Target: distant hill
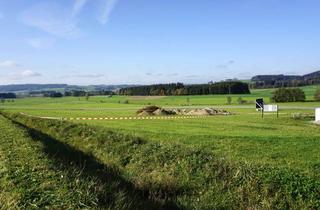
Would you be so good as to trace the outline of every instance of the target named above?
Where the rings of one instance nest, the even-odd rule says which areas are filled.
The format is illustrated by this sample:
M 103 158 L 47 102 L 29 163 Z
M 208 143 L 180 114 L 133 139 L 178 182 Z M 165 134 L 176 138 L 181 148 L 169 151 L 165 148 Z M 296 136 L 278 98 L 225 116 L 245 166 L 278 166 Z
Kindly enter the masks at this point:
M 303 79 L 303 76 L 289 75 L 285 75 L 282 74 L 278 75 L 259 75 L 255 76 L 250 80 L 253 81 L 269 81 L 286 80 L 298 80 Z
M 320 71 L 318 71 L 308 74 L 302 76 L 304 80 L 320 78 Z
M 135 85 L 98 85 L 80 86 L 76 85 L 58 84 L 16 84 L 12 85 L 0 85 L 0 93 L 5 93 L 9 92 L 18 93 L 28 93 L 36 91 L 53 91 L 62 92 L 75 90 L 88 91 L 116 91 L 122 88 L 132 87 Z
M 251 88 L 268 88 L 289 87 L 294 87 L 310 85 L 320 84 L 320 71 L 317 71 L 312 73 L 304 75 L 282 75 L 284 74 L 276 75 L 258 75 L 251 78 L 252 83 L 250 85 Z
M 68 87 L 68 85 L 66 84 L 19 84 L 15 85 L 0 85 L 0 92 L 21 92 L 36 91 L 54 89 L 64 89 Z

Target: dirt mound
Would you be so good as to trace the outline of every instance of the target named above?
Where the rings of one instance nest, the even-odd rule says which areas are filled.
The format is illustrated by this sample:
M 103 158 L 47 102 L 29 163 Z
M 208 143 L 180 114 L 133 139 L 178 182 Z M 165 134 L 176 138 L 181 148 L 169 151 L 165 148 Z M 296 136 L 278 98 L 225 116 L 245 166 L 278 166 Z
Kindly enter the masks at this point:
M 161 107 L 155 106 L 148 106 L 146 107 L 145 107 L 141 109 L 140 108 L 137 112 L 137 114 L 139 114 L 143 112 L 149 113 L 153 113 L 155 111 L 159 109 L 161 109 Z
M 216 115 L 230 115 L 231 113 L 227 111 L 210 108 L 205 108 L 185 109 L 175 109 L 177 108 L 171 109 L 164 109 L 160 107 L 156 106 L 148 106 L 137 111 L 137 113 L 139 116 L 164 115 L 192 115 L 197 116 Z
M 148 106 L 146 107 L 141 109 L 137 111 L 137 114 L 140 116 L 159 115 L 174 115 L 175 113 L 169 110 L 163 109 L 161 107 L 155 106 Z

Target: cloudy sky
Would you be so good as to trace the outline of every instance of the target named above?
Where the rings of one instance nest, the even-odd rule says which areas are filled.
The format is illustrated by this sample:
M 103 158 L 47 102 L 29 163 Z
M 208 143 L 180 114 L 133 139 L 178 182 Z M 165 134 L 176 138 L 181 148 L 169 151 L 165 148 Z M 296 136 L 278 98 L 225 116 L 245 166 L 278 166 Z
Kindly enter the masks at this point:
M 37 83 L 102 84 L 121 84 L 125 83 L 144 84 L 170 82 L 198 83 L 233 78 L 245 79 L 257 74 L 283 73 L 300 74 L 320 70 L 320 0 L 146 0 L 0 0 L 0 84 Z

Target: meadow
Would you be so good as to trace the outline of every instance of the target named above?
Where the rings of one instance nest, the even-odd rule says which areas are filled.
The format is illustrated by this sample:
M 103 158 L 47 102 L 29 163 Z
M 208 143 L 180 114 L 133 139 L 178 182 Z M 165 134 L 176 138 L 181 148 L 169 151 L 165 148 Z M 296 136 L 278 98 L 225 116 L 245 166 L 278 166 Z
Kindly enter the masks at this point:
M 187 208 L 201 207 L 205 208 L 214 207 L 238 208 L 257 207 L 255 202 L 261 203 L 263 201 L 254 201 L 256 194 L 249 193 L 253 180 L 261 182 L 264 190 L 269 189 L 268 177 L 274 177 L 265 171 L 278 171 L 294 178 L 296 173 L 305 178 L 319 181 L 320 163 L 320 127 L 312 123 L 315 107 L 320 107 L 320 102 L 313 102 L 313 94 L 317 87 L 313 86 L 303 87 L 307 97 L 307 102 L 291 103 L 279 103 L 280 109 L 279 119 L 275 113 L 266 114 L 262 119 L 260 113 L 255 110 L 254 99 L 263 97 L 268 104 L 273 90 L 269 89 L 261 90 L 253 90 L 251 95 L 231 95 L 232 103 L 227 105 L 227 95 L 187 96 L 153 97 L 132 97 L 120 96 L 106 97 L 98 96 L 87 99 L 71 97 L 59 98 L 25 98 L 0 105 L 1 109 L 12 119 L 30 128 L 42 131 L 55 139 L 93 156 L 107 165 L 112 165 L 121 170 L 125 179 L 139 185 L 138 191 L 145 192 L 148 188 L 149 197 L 153 197 L 152 201 L 165 197 L 172 200 L 172 194 L 165 195 L 149 196 L 160 191 L 184 188 L 189 181 L 199 178 L 203 183 L 206 177 L 216 176 L 211 172 L 207 174 L 200 167 L 205 167 L 201 151 L 207 151 L 206 155 L 214 155 L 217 161 L 223 158 L 222 165 L 227 164 L 231 171 L 236 174 L 237 169 L 246 184 L 228 190 L 231 194 L 225 192 L 219 198 L 212 195 L 215 191 L 221 192 L 221 186 L 211 183 L 212 188 L 200 196 L 207 205 L 190 204 L 200 197 L 192 195 L 185 195 L 174 197 L 174 202 Z M 61 117 L 85 117 L 136 116 L 136 110 L 147 105 L 156 105 L 164 107 L 216 107 L 230 111 L 234 115 L 226 116 L 215 116 L 197 119 L 137 120 L 92 120 L 64 122 L 63 121 L 49 122 L 45 120 L 31 120 L 21 116 L 13 115 L 21 112 L 36 116 Z M 132 145 L 128 142 L 128 153 L 133 152 L 132 156 L 126 157 L 125 145 L 119 149 L 119 157 L 103 144 L 98 144 L 100 134 L 103 130 L 127 136 L 146 143 L 141 143 L 143 152 L 130 149 Z M 200 160 L 201 164 L 195 166 L 188 162 L 180 171 L 174 168 L 174 163 L 170 162 L 170 157 L 182 161 L 191 154 L 196 156 L 194 161 Z M 235 195 L 242 186 L 246 194 L 242 199 L 248 199 L 254 203 L 244 201 L 228 207 L 227 203 L 234 202 Z M 281 208 L 280 201 L 267 193 L 265 196 L 271 196 L 272 200 L 264 201 L 269 204 L 263 207 Z M 283 208 L 305 206 L 305 198 L 301 198 L 301 203 L 297 204 L 290 201 Z M 257 171 L 249 183 L 243 171 Z M 187 176 L 179 173 L 188 173 L 185 167 L 197 170 L 195 174 Z M 318 195 L 308 190 L 309 194 L 315 195 L 315 205 L 308 203 L 313 207 L 319 204 Z M 149 171 L 140 167 L 150 168 L 144 164 L 147 159 L 154 168 Z M 86 131 L 78 131 L 92 128 L 98 132 L 88 132 L 93 136 L 88 137 Z M 290 189 L 282 189 L 278 192 L 291 194 Z M 240 97 L 247 102 L 243 104 L 238 104 L 237 99 Z M 234 182 L 230 177 L 222 181 L 230 184 Z M 304 117 L 298 118 L 293 118 L 294 113 L 299 113 Z M 292 181 L 290 177 L 284 182 L 285 186 Z M 212 203 L 208 200 L 213 198 L 221 200 Z M 297 186 L 303 185 L 304 181 L 299 179 Z M 173 149 L 181 152 L 181 158 Z M 145 176 L 139 178 L 139 170 Z M 204 186 L 195 186 L 203 191 Z M 173 179 L 172 174 L 177 175 L 177 180 Z M 115 144 L 110 148 L 120 147 Z M 119 202 L 119 208 L 124 206 Z M 258 194 L 264 194 L 258 190 Z M 313 200 L 308 197 L 307 201 Z M 92 138 L 93 142 L 88 141 Z

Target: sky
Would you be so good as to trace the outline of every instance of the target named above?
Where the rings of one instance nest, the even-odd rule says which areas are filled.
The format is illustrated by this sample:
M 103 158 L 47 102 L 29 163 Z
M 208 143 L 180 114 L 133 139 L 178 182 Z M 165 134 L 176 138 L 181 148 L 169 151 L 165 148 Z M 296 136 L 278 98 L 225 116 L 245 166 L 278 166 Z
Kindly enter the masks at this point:
M 195 83 L 203 83 L 233 78 L 248 79 L 257 74 L 306 74 L 320 69 L 320 0 L 314 0 L 0 0 L 0 85 L 9 84 L 42 83 L 62 83 L 83 85 L 96 84 L 149 84 L 174 82 Z

